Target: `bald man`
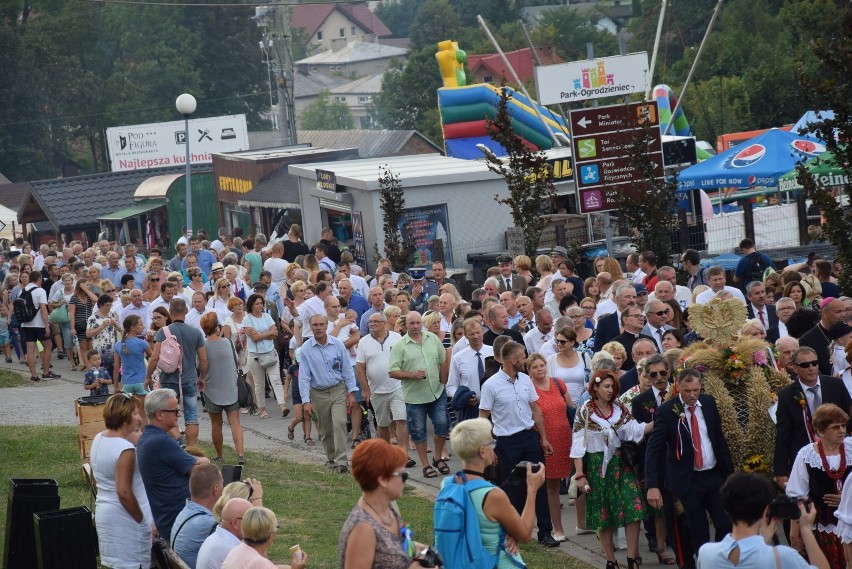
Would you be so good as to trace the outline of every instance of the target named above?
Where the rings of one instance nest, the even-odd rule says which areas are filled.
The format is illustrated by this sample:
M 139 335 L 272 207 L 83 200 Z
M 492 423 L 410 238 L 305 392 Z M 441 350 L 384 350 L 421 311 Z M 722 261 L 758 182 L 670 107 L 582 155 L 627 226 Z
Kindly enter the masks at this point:
M 199 550 L 195 569 L 221 569 L 223 561 L 230 551 L 240 544 L 242 537 L 241 524 L 243 516 L 253 506 L 250 501 L 238 498 L 232 498 L 225 505 L 221 514 L 221 521 L 214 533 L 207 537 Z
M 831 375 L 832 367 L 829 349 L 830 340 L 828 334 L 828 329 L 837 322 L 844 320 L 845 316 L 845 305 L 843 301 L 831 298 L 825 298 L 821 304 L 821 317 L 817 325 L 800 337 L 799 342 L 800 346 L 805 346 L 813 348 L 818 356 L 819 364 L 819 374 L 824 375 Z

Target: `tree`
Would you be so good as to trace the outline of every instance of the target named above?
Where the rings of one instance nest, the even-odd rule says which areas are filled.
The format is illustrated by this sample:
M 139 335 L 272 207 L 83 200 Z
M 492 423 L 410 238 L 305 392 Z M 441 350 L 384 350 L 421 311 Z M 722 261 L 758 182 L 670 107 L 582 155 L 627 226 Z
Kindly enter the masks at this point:
M 317 100 L 306 106 L 299 117 L 300 128 L 307 130 L 349 130 L 354 128 L 354 119 L 346 103 L 332 99 L 328 91 L 324 90 L 319 93 Z
M 510 208 L 515 227 L 523 228 L 526 255 L 534 257 L 543 231 L 547 224 L 547 220 L 542 214 L 542 204 L 549 204 L 555 192 L 551 170 L 543 152 L 531 150 L 522 138 L 515 134 L 508 111 L 508 102 L 511 97 L 510 90 L 503 85 L 495 119 L 487 119 L 486 124 L 489 136 L 507 151 L 507 161 L 489 159 L 487 163 L 489 169 L 503 177 L 510 193 L 508 197 L 495 196 L 495 201 Z
M 627 190 L 615 193 L 619 214 L 626 224 L 635 231 L 634 243 L 639 251 L 655 251 L 658 266 L 672 265 L 672 253 L 670 232 L 675 226 L 675 207 L 677 203 L 677 177 L 673 170 L 664 180 L 657 179 L 658 165 L 653 161 L 662 157 L 653 158 L 648 155 L 648 146 L 651 139 L 651 129 L 659 127 L 646 122 L 643 128 L 638 130 L 630 143 L 628 155 L 629 162 L 637 172 L 638 181 L 634 182 Z
M 381 2 L 375 11 L 376 16 L 392 31 L 394 37 L 401 38 L 408 37 L 410 28 L 418 10 L 421 4 L 421 0 L 399 0 L 392 2 Z
M 437 48 L 437 43 L 447 39 L 456 39 L 461 26 L 457 12 L 446 0 L 427 0 L 419 9 L 411 26 L 409 35 L 411 51 L 420 50 L 428 46 L 433 49 L 433 55 Z
M 405 201 L 404 193 L 398 174 L 393 174 L 389 167 L 380 167 L 380 175 L 378 180 L 380 185 L 380 208 L 382 212 L 382 224 L 384 235 L 384 257 L 388 259 L 393 270 L 397 272 L 404 272 L 412 259 L 415 249 L 413 242 L 404 239 L 400 230 L 400 222 L 404 219 Z M 375 259 L 376 263 L 381 257 L 377 244 L 374 244 Z
M 841 31 L 832 36 L 817 38 L 811 42 L 812 54 L 823 64 L 818 68 L 802 67 L 799 78 L 809 103 L 816 109 L 833 109 L 835 118 L 825 118 L 809 125 L 808 130 L 824 141 L 836 164 L 840 165 L 847 175 L 852 179 L 852 124 L 852 100 L 849 95 L 849 81 L 852 76 L 852 43 L 848 34 Z M 846 296 L 852 294 L 852 208 L 848 204 L 852 203 L 852 183 L 833 191 L 820 187 L 804 165 L 800 164 L 798 168 L 798 179 L 821 212 L 824 219 L 822 230 L 827 239 L 836 249 L 836 258 L 841 262 L 842 268 L 839 285 Z M 852 30 L 852 7 L 847 5 L 840 16 L 844 30 Z M 845 206 L 840 203 L 844 198 L 848 201 Z

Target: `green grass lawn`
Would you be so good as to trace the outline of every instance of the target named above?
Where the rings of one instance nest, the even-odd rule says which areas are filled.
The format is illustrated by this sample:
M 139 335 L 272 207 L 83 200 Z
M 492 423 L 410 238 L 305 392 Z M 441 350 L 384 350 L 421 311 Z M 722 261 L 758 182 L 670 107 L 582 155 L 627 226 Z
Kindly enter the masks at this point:
M 4 370 L 0 370 L 0 388 L 15 387 L 26 385 L 32 382 L 19 373 L 12 371 Z
M 322 467 L 289 462 L 257 453 L 247 453 L 248 464 L 242 475 L 260 479 L 264 488 L 264 505 L 276 512 L 280 521 L 280 527 L 269 558 L 278 563 L 289 562 L 289 547 L 297 543 L 309 554 L 309 567 L 333 569 L 338 566 L 338 543 L 340 530 L 352 507 L 360 495 L 360 489 L 351 477 L 330 473 Z M 80 459 L 74 427 L 0 427 L 0 502 L 0 551 L 4 538 L 10 478 L 54 478 L 59 484 L 62 508 L 90 504 L 90 498 L 79 472 Z M 417 541 L 432 542 L 432 501 L 417 495 L 413 489 L 408 489 L 399 504 L 403 517 L 412 527 Z M 522 554 L 529 567 L 547 567 L 555 564 L 564 569 L 587 569 L 588 565 L 534 544 L 522 545 Z M 235 461 L 232 449 L 226 447 L 225 461 Z M 213 447 L 203 447 L 209 452 Z

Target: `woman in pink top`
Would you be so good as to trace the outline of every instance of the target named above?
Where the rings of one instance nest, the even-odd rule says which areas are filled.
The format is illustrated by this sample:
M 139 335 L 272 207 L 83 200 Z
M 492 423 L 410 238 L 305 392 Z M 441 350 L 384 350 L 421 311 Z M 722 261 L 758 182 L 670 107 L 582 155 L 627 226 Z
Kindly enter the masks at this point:
M 241 525 L 242 542 L 228 553 L 222 565 L 222 569 L 275 569 L 279 567 L 298 569 L 304 569 L 308 556 L 300 550 L 293 551 L 291 565 L 277 565 L 267 558 L 268 552 L 275 538 L 278 526 L 277 518 L 272 510 L 262 507 L 254 507 L 245 512 Z

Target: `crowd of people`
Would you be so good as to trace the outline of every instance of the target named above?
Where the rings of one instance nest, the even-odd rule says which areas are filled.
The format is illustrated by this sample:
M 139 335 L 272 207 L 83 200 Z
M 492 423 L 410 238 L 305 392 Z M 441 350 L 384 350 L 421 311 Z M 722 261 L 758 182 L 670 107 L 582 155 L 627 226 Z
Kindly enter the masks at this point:
M 428 547 L 410 541 L 400 548 L 401 517 L 394 503 L 412 467 L 425 479 L 453 475 L 447 462 L 452 450 L 464 461 L 466 478 L 490 480 L 497 485 L 474 495 L 485 549 L 501 556 L 500 567 L 521 563 L 517 548 L 534 534 L 542 545 L 555 548 L 570 538 L 560 514 L 563 494 L 576 506 L 576 534 L 597 532 L 608 568 L 617 567 L 616 550 L 626 549 L 628 567 L 639 567 L 642 529 L 652 552 L 666 565 L 718 567 L 720 555 L 736 566 L 768 554 L 743 536 L 767 535 L 776 525 L 762 514 L 775 492 L 814 502 L 784 528 L 790 544 L 816 566 L 846 567 L 846 547 L 852 540 L 852 500 L 842 488 L 852 464 L 846 436 L 852 399 L 852 301 L 836 285 L 837 265 L 815 257 L 781 270 L 747 238 L 740 245 L 743 256 L 731 279 L 720 266 L 704 267 L 696 250 L 681 253 L 679 267 L 659 266 L 653 251 L 630 254 L 623 265 L 608 256 L 594 259 L 592 277 L 581 279 L 564 246 L 536 258 L 500 256 L 479 289 L 452 280 L 441 262 L 398 273 L 383 259 L 371 276 L 335 244 L 330 230 L 311 248 L 301 240 L 301 227 L 293 225 L 284 241 L 268 245 L 265 235 L 181 238 L 173 256 L 103 241 L 94 246 L 46 244 L 33 251 L 26 244 L 4 258 L 0 329 L 7 355 L 27 364 L 33 381 L 52 379 L 51 358 L 68 358 L 73 370 L 85 371 L 85 387 L 94 394 L 109 394 L 107 429 L 95 442 L 91 459 L 99 487 L 97 524 L 124 524 L 138 549 L 101 542 L 107 567 L 137 567 L 152 533 L 170 537 L 185 559 L 220 558 L 202 567 L 242 567 L 265 554 L 274 536 L 274 514 L 239 495 L 213 513 L 226 490 L 215 466 L 223 462 L 223 423 L 227 419 L 240 465 L 245 463 L 240 415 L 255 412 L 264 421 L 280 413 L 290 441 L 299 433 L 309 446 L 317 432 L 329 469 L 354 476 L 365 493 L 344 525 L 340 543 L 341 567 L 410 567 Z M 746 307 L 737 335 L 764 343 L 771 365 L 793 380 L 776 394 L 772 488 L 754 490 L 768 476 L 729 476 L 742 465 L 733 463 L 716 398 L 704 392 L 702 370 L 683 365 L 684 350 L 707 341 L 695 325 L 697 307 L 734 299 Z M 197 443 L 200 406 L 210 415 L 215 456 L 208 461 L 185 452 Z M 258 409 L 239 408 L 236 378 L 240 370 L 253 388 Z M 371 409 L 377 439 L 363 440 L 362 409 Z M 175 371 L 165 372 L 160 361 L 171 358 L 174 339 L 182 347 Z M 21 322 L 21 297 L 34 306 L 34 318 Z M 538 465 L 519 475 L 516 464 Z M 736 499 L 748 487 L 750 500 Z

